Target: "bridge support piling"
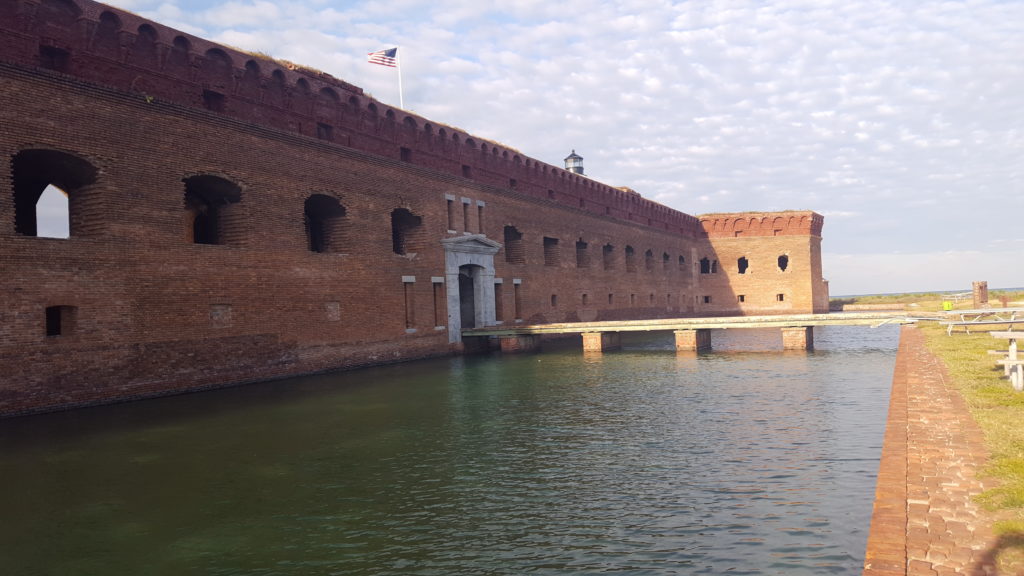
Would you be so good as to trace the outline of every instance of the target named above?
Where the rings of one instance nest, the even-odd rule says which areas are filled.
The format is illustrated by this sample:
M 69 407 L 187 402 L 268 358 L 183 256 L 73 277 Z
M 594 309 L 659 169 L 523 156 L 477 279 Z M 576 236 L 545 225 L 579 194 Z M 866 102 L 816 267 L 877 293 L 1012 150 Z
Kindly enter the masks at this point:
M 600 352 L 606 350 L 621 349 L 621 334 L 617 332 L 586 332 L 582 333 L 583 343 L 583 350 L 586 352 Z
M 680 330 L 674 331 L 675 339 L 676 351 L 693 351 L 702 352 L 711 350 L 711 333 L 710 329 L 695 329 L 693 330 Z
M 503 353 L 519 353 L 536 351 L 540 349 L 541 345 L 541 340 L 539 335 L 525 334 L 520 335 L 500 336 L 500 348 Z
M 813 328 L 809 326 L 805 327 L 789 327 L 781 329 L 782 333 L 783 347 L 786 350 L 813 350 Z

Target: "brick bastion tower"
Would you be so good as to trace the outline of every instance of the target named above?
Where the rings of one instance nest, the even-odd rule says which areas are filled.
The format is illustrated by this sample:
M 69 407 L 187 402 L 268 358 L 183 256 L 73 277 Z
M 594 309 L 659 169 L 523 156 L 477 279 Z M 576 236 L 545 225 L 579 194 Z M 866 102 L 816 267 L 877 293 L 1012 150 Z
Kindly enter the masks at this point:
M 460 352 L 462 328 L 499 324 L 827 311 L 828 293 L 820 266 L 822 216 L 809 211 L 691 216 L 485 139 L 376 101 L 359 88 L 323 73 L 227 48 L 90 0 L 0 0 L 0 417 Z M 43 193 L 65 197 L 69 238 L 52 238 L 38 228 Z

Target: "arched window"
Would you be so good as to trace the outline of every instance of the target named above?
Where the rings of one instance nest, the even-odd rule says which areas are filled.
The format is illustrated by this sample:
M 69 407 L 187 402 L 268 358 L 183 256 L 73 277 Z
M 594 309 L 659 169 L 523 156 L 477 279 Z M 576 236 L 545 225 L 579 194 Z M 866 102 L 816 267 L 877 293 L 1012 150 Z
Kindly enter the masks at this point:
M 627 245 L 625 248 L 625 252 L 626 272 L 636 272 L 635 251 L 631 246 Z
M 87 213 L 88 202 L 82 201 L 96 181 L 98 171 L 92 164 L 76 156 L 59 151 L 42 149 L 30 149 L 21 151 L 13 157 L 12 168 L 15 209 L 15 229 L 17 233 L 28 236 L 69 237 L 85 234 L 95 222 L 95 215 Z
M 584 242 L 581 237 L 576 243 L 576 264 L 577 268 L 588 268 L 590 265 L 590 259 L 588 249 L 588 243 Z
M 305 223 L 309 250 L 313 252 L 324 253 L 334 253 L 341 252 L 344 245 L 347 223 L 345 209 L 336 198 L 321 194 L 315 194 L 306 199 L 304 206 Z
M 780 255 L 777 260 L 778 267 L 780 271 L 786 271 L 789 265 L 789 259 L 788 255 Z
M 645 270 L 649 272 L 653 271 L 654 265 L 654 258 L 652 250 L 648 249 L 644 255 L 645 261 L 644 259 Z
M 419 251 L 422 239 L 422 218 L 414 214 L 406 208 L 399 208 L 392 211 L 391 216 L 392 231 L 393 253 L 401 255 L 415 255 Z
M 185 186 L 184 202 L 187 215 L 186 219 L 187 225 L 186 236 L 191 243 L 214 245 L 240 245 L 244 237 L 244 224 L 240 210 L 241 190 L 237 184 L 223 178 L 212 175 L 198 175 L 183 179 Z
M 738 274 L 745 274 L 749 266 L 749 260 L 745 257 L 741 257 L 737 260 Z
M 603 270 L 614 270 L 614 247 L 610 244 L 605 244 L 602 249 Z

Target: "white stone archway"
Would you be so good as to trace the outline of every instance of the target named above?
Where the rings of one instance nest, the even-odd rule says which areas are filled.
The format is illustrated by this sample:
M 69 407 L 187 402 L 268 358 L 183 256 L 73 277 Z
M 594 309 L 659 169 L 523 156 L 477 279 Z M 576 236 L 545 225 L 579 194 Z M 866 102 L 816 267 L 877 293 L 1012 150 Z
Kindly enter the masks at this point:
M 501 249 L 501 244 L 489 239 L 485 236 L 477 234 L 445 239 L 441 241 L 445 251 L 445 268 L 449 343 L 461 342 L 461 298 L 459 286 L 460 267 L 467 266 L 473 282 L 473 305 L 476 327 L 495 325 L 494 264 L 494 255 Z

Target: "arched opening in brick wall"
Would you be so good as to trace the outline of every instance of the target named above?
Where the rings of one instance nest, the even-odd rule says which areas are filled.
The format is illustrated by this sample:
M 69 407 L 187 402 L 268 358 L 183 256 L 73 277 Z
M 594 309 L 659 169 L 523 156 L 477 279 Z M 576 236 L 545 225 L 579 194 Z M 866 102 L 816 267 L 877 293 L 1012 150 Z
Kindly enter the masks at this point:
M 523 234 L 517 230 L 515 226 L 504 226 L 503 236 L 505 255 L 505 261 L 512 264 L 525 264 L 525 259 L 523 245 Z
M 42 149 L 28 149 L 15 154 L 12 161 L 13 192 L 15 209 L 15 232 L 27 236 L 67 237 L 87 234 L 93 227 L 98 216 L 98 195 L 93 188 L 99 171 L 86 160 L 64 152 Z
M 602 254 L 603 270 L 614 270 L 615 266 L 614 257 L 614 246 L 610 244 L 605 244 L 602 249 Z
M 242 245 L 244 237 L 244 223 L 241 211 L 241 188 L 232 181 L 213 175 L 198 175 L 183 179 L 185 186 L 184 202 L 186 211 L 186 238 L 195 244 L 220 245 Z
M 475 286 L 477 277 L 484 268 L 474 265 L 463 265 L 459 267 L 459 275 L 458 279 L 461 328 L 466 329 L 476 327 L 476 299 Z
M 654 268 L 654 256 L 652 250 L 648 249 L 644 255 L 644 267 L 647 272 L 652 272 Z
M 310 251 L 320 253 L 339 253 L 344 249 L 348 223 L 345 209 L 336 198 L 321 194 L 315 194 L 306 199 L 304 206 L 305 223 L 308 243 Z
M 667 253 L 663 253 L 662 258 L 662 264 L 663 272 L 668 273 L 670 270 L 670 257 Z
M 93 50 L 106 56 L 115 58 L 119 57 L 120 45 L 118 34 L 122 26 L 120 18 L 115 14 L 109 11 L 104 11 L 100 16 L 93 38 Z
M 686 271 L 686 267 L 685 264 L 686 264 L 684 255 L 683 257 L 681 254 L 678 258 L 678 269 L 681 271 Z
M 635 252 L 632 246 L 627 245 L 625 248 L 625 264 L 627 272 L 635 272 L 636 270 Z
M 749 260 L 745 257 L 740 257 L 737 261 L 737 268 L 739 274 L 745 274 L 749 267 Z
M 157 61 L 157 45 L 158 35 L 155 29 L 148 24 L 143 24 L 138 27 L 134 43 L 131 51 L 133 60 L 140 63 L 152 63 Z
M 49 28 L 69 29 L 74 26 L 81 14 L 81 10 L 75 3 L 70 0 L 43 0 L 36 9 L 36 20 L 41 32 L 47 33 Z
M 421 250 L 423 239 L 422 218 L 414 214 L 406 208 L 396 208 L 391 214 L 392 249 L 395 254 L 404 255 L 415 255 Z

